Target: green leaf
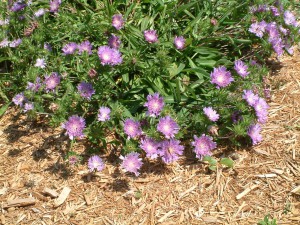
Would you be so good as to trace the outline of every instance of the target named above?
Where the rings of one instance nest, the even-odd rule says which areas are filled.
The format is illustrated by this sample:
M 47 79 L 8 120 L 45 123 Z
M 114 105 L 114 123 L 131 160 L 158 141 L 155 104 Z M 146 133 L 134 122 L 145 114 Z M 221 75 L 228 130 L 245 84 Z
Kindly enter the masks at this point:
M 217 165 L 217 161 L 213 158 L 210 156 L 204 156 L 203 159 L 203 161 L 207 161 L 210 165 L 211 166 L 216 166 Z
M 4 105 L 0 108 L 0 116 L 2 116 L 6 111 L 11 103 L 12 102 L 8 103 Z
M 232 168 L 234 165 L 234 161 L 228 158 L 222 158 L 220 161 L 220 163 L 228 167 Z

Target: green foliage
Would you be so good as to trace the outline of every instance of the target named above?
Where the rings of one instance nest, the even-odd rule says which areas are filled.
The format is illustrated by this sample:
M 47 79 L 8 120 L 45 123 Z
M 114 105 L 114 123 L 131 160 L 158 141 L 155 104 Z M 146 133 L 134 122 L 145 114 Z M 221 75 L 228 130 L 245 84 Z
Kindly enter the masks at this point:
M 259 225 L 277 225 L 276 219 L 269 220 L 270 218 L 269 217 L 271 216 L 267 215 L 266 215 L 263 220 L 259 221 L 258 224 Z

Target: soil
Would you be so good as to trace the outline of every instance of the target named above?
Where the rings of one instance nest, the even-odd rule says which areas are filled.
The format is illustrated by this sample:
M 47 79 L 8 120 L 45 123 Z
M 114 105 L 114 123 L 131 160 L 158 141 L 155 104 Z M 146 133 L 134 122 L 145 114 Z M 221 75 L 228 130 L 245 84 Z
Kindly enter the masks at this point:
M 267 215 L 277 220 L 277 224 L 300 224 L 300 75 L 300 53 L 296 52 L 293 57 L 287 56 L 283 57 L 280 63 L 271 64 L 273 69 L 269 76 L 272 91 L 271 95 L 269 120 L 263 127 L 263 142 L 248 149 L 226 149 L 227 154 L 235 160 L 234 169 L 219 166 L 217 172 L 209 172 L 208 165 L 194 160 L 187 160 L 167 166 L 154 162 L 147 162 L 138 178 L 122 172 L 107 153 L 102 153 L 107 165 L 104 171 L 93 175 L 88 172 L 86 165 L 70 166 L 65 162 L 64 157 L 69 147 L 68 139 L 60 128 L 54 129 L 46 125 L 47 118 L 40 118 L 36 121 L 31 121 L 15 108 L 10 108 L 0 120 L 0 199 L 1 205 L 0 224 L 74 224 L 78 225 L 107 224 L 121 225 L 134 224 L 256 224 Z M 75 143 L 74 150 L 83 154 L 86 150 L 85 140 Z M 62 200 L 60 206 L 56 196 L 67 191 L 66 186 L 71 192 L 61 196 Z M 51 189 L 54 198 L 44 193 L 45 188 Z M 224 150 L 218 148 L 217 153 Z

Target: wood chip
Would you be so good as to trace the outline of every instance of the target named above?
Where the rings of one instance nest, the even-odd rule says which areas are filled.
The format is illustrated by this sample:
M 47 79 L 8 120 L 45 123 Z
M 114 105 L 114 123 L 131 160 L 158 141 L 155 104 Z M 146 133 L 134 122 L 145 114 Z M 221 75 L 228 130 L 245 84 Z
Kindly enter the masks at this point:
M 4 224 L 2 225 L 6 224 L 6 220 L 4 215 L 2 214 L 1 213 L 0 220 L 1 224 Z
M 186 196 L 191 192 L 196 189 L 197 185 L 195 185 L 193 186 L 184 192 L 179 195 L 179 199 L 180 199 Z
M 254 149 L 254 150 L 256 153 L 268 156 L 270 156 L 270 153 L 267 152 L 263 150 L 259 149 Z
M 160 223 L 164 222 L 167 218 L 173 214 L 175 210 L 172 210 L 170 211 L 163 216 L 158 220 L 158 223 Z
M 48 188 L 44 188 L 43 193 L 46 195 L 48 195 L 53 198 L 57 198 L 59 195 L 55 190 Z
M 92 203 L 88 195 L 86 194 L 84 194 L 84 198 L 86 202 L 86 204 L 89 205 L 87 206 L 92 205 Z
M 61 193 L 57 199 L 55 199 L 54 203 L 54 207 L 57 207 L 64 203 L 64 202 L 67 198 L 69 195 L 71 191 L 72 190 L 68 187 L 64 187 Z
M 4 210 L 5 209 L 13 207 L 22 207 L 32 205 L 34 205 L 36 202 L 35 198 L 31 198 L 33 197 L 29 198 L 21 199 L 8 200 L 6 205 L 3 206 Z
M 251 186 L 248 188 L 247 188 L 242 192 L 236 196 L 237 201 L 238 200 L 245 196 L 246 195 L 251 191 L 259 186 L 259 184 L 256 184 Z
M 44 196 L 37 192 L 33 192 L 32 195 L 36 198 L 43 201 L 48 201 L 48 198 Z
M 291 191 L 292 193 L 300 195 L 300 186 L 299 186 L 295 188 Z
M 256 177 L 264 178 L 268 178 L 277 177 L 277 174 L 259 174 L 261 175 L 256 175 Z
M 280 175 L 284 173 L 284 171 L 280 169 L 270 169 L 271 172 L 275 173 Z
M 8 188 L 4 187 L 1 189 L 0 190 L 0 195 L 3 195 L 7 192 Z

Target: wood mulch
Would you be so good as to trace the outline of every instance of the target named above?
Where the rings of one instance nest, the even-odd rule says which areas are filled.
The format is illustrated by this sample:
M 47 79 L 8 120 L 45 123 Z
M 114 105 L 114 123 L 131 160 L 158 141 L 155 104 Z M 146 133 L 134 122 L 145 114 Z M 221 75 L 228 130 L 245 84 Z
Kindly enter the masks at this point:
M 300 224 L 300 76 L 300 53 L 296 52 L 293 57 L 286 56 L 279 63 L 273 64 L 273 71 L 270 75 L 272 94 L 270 105 L 270 118 L 263 128 L 264 142 L 249 149 L 231 149 L 229 155 L 236 160 L 233 169 L 219 167 L 217 171 L 210 173 L 207 169 L 207 165 L 192 160 L 165 166 L 159 163 L 149 162 L 144 167 L 140 176 L 136 177 L 125 174 L 116 167 L 114 161 L 104 154 L 106 165 L 105 170 L 92 176 L 88 171 L 86 165 L 71 167 L 66 164 L 63 157 L 68 148 L 68 139 L 62 133 L 61 128 L 53 129 L 47 126 L 44 120 L 30 121 L 15 108 L 10 108 L 0 120 L 0 224 L 60 224 L 90 225 L 95 224 L 154 224 L 255 224 L 269 214 L 271 218 L 276 218 L 278 224 Z M 78 153 L 84 152 L 86 148 L 84 141 L 75 144 L 75 148 Z

